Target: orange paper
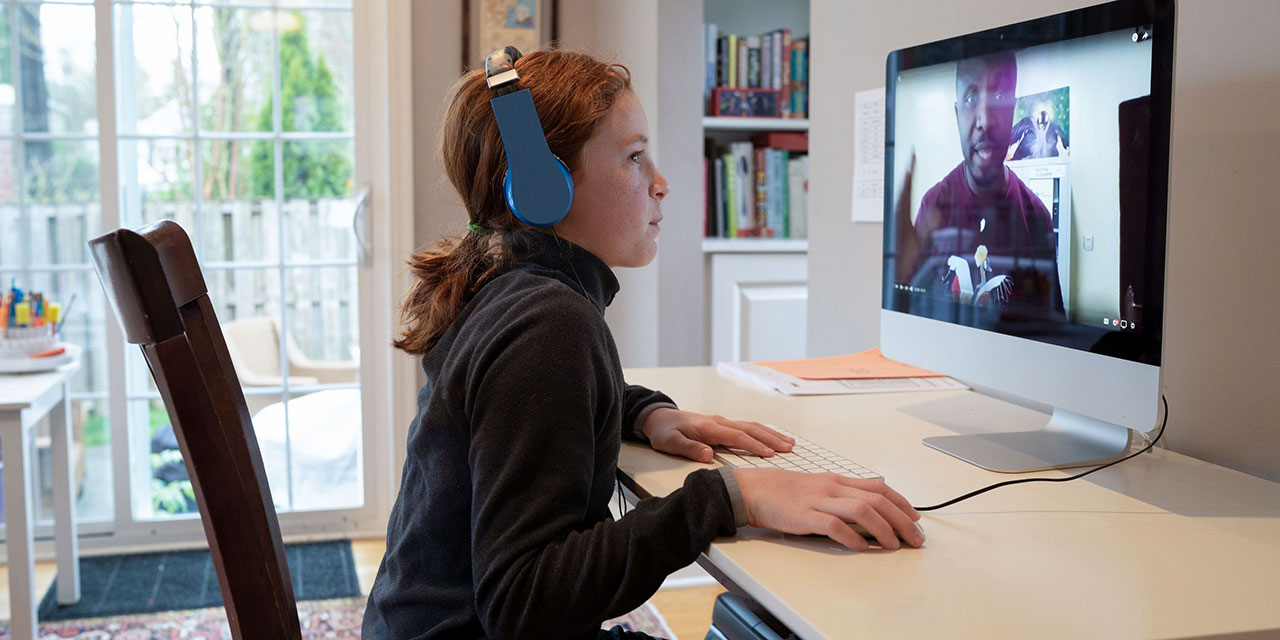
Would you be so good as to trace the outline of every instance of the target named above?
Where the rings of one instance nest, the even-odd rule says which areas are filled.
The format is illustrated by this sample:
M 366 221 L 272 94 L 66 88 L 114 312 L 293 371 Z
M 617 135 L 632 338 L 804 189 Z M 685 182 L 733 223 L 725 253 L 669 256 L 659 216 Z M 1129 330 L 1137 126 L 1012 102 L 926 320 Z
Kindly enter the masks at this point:
M 853 379 L 873 379 L 939 377 L 944 375 L 901 363 L 884 357 L 879 348 L 873 348 L 859 353 L 841 356 L 783 361 L 763 362 L 755 363 L 798 378 L 810 380 Z

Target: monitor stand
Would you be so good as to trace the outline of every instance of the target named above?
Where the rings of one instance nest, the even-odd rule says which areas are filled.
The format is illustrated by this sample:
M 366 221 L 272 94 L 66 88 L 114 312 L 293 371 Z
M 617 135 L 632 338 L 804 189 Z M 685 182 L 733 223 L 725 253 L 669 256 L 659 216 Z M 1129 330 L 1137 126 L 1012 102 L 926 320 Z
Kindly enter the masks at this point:
M 930 437 L 923 439 L 923 444 L 985 469 L 1005 473 L 1017 473 L 1103 464 L 1117 459 L 1128 452 L 1131 441 L 1131 430 L 1125 427 L 1061 409 L 1055 409 L 1048 425 L 1039 430 L 1029 431 Z

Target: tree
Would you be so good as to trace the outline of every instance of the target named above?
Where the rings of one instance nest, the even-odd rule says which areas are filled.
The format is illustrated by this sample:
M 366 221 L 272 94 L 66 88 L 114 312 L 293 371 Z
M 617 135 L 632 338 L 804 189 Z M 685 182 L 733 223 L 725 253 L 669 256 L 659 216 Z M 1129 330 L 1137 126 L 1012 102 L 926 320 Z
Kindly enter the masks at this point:
M 282 32 L 280 42 L 282 118 L 282 130 L 287 131 L 315 131 L 334 132 L 343 130 L 341 107 L 332 73 L 322 55 L 313 57 L 309 47 L 305 21 L 301 14 L 295 13 L 295 25 Z M 301 142 L 285 142 L 283 149 L 284 198 L 308 198 L 343 197 L 349 192 L 352 170 L 349 158 L 343 151 L 345 146 L 334 148 L 331 143 Z M 271 197 L 274 188 L 273 171 L 274 149 L 271 141 L 254 142 L 251 160 L 252 173 L 250 193 L 254 197 Z M 269 99 L 258 115 L 258 130 L 272 131 L 274 99 Z
M 202 127 L 208 130 L 241 131 L 241 112 L 244 99 L 244 68 L 246 61 L 242 53 L 247 30 L 239 17 L 244 14 L 231 9 L 213 8 L 214 43 L 220 64 L 219 84 L 210 101 L 202 106 Z M 214 140 L 209 143 L 211 150 L 203 164 L 202 197 L 206 200 L 238 199 L 244 194 L 243 178 L 240 174 L 240 165 L 237 161 L 243 142 L 239 140 Z

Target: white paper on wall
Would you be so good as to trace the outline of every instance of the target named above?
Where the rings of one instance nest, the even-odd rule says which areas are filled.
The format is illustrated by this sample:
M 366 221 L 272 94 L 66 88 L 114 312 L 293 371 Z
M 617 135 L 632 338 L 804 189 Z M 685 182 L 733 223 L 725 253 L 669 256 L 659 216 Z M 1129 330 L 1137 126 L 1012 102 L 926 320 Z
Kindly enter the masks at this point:
M 853 222 L 883 222 L 884 200 L 885 89 L 882 87 L 855 93 L 854 156 L 852 218 Z

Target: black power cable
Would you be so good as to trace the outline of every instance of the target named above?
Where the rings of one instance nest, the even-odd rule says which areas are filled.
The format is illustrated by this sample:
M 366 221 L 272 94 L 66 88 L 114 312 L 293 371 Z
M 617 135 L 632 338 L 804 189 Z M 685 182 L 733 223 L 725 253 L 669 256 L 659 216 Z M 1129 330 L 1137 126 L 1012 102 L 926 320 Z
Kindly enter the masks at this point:
M 1125 457 L 1072 476 L 1060 478 L 1028 478 L 1006 481 L 990 485 L 939 504 L 923 507 L 914 507 L 916 511 L 921 512 L 937 510 L 1001 487 L 1034 482 L 1065 482 L 1079 479 L 1096 472 L 1137 456 L 1150 450 L 1161 438 L 1164 432 L 1168 417 L 1168 405 L 1166 397 L 1161 394 L 1164 411 L 1164 416 L 1159 431 L 1154 439 L 1147 446 L 1136 452 Z

